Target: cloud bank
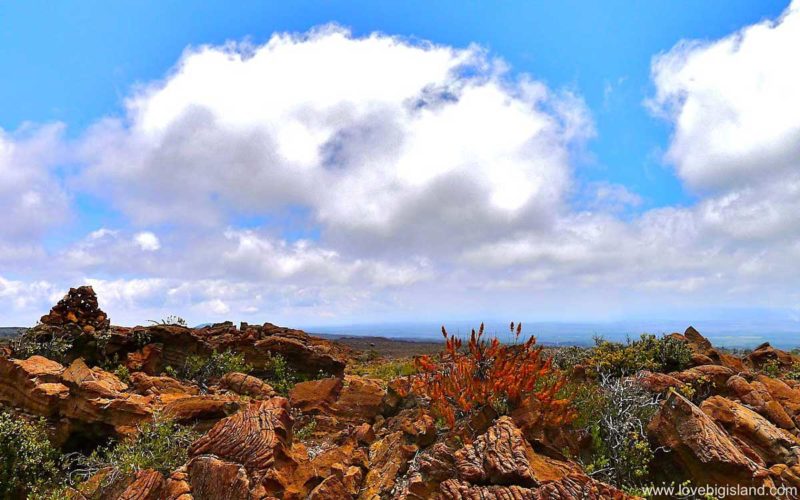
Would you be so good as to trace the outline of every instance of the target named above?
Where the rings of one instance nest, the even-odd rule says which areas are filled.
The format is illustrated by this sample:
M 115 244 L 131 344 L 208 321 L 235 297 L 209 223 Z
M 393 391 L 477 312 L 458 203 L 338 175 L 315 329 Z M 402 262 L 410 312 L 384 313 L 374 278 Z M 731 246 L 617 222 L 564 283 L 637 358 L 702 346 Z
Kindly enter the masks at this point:
M 140 85 L 126 98 L 124 115 L 98 121 L 78 140 L 65 145 L 58 125 L 0 136 L 0 194 L 0 209 L 20 215 L 0 225 L 0 306 L 23 319 L 63 287 L 84 280 L 95 285 L 114 321 L 144 321 L 143 315 L 182 314 L 197 322 L 226 317 L 308 324 L 312 323 L 521 314 L 534 319 L 610 319 L 639 312 L 684 311 L 696 306 L 759 306 L 792 309 L 799 305 L 797 259 L 800 253 L 800 72 L 792 62 L 800 37 L 800 10 L 795 2 L 784 15 L 711 42 L 684 41 L 652 60 L 653 95 L 646 105 L 674 128 L 665 159 L 697 201 L 691 205 L 642 210 L 642 196 L 616 184 L 579 185 L 576 160 L 595 133 L 589 110 L 577 94 L 548 87 L 529 75 L 518 75 L 480 47 L 454 48 L 379 34 L 357 38 L 338 26 L 324 26 L 304 34 L 277 34 L 262 46 L 238 43 L 190 48 L 163 80 Z M 47 249 L 45 235 L 72 213 L 72 197 L 96 197 L 120 215 L 119 227 L 92 228 L 84 237 Z M 80 166 L 67 174 L 53 171 L 60 150 Z M 39 266 L 20 277 L 11 264 L 21 256 Z M 576 192 L 590 201 L 576 204 Z

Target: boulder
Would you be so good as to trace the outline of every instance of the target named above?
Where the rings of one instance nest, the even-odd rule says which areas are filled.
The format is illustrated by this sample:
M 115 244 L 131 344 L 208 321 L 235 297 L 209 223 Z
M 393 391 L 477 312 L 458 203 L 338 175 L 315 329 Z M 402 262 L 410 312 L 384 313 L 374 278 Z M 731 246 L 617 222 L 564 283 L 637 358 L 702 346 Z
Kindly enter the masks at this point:
M 238 397 L 227 395 L 200 394 L 188 396 L 183 395 L 167 402 L 163 407 L 163 415 L 183 424 L 194 423 L 200 429 L 206 429 L 219 420 L 233 414 L 239 410 L 243 404 Z
M 25 360 L 0 357 L 0 402 L 29 411 L 38 415 L 47 416 L 54 416 L 58 414 L 61 402 L 69 396 L 69 389 L 60 381 L 64 368 L 61 364 L 40 356 L 33 356 Z
M 792 431 L 796 428 L 795 423 L 780 403 L 774 400 L 772 396 L 766 388 L 761 382 L 755 381 L 752 384 L 738 374 L 729 378 L 726 384 L 729 392 L 743 403 L 753 409 L 774 424 L 780 428 Z
M 256 377 L 240 373 L 227 373 L 220 379 L 219 384 L 220 388 L 228 390 L 236 394 L 244 396 L 248 396 L 254 399 L 268 399 L 277 395 L 274 389 L 267 383 Z
M 704 401 L 699 408 L 729 433 L 757 453 L 761 460 L 768 466 L 780 463 L 795 465 L 798 461 L 797 453 L 800 448 L 800 439 L 788 432 L 776 427 L 756 412 L 745 407 L 740 404 L 720 396 L 713 396 Z
M 786 369 L 792 367 L 795 362 L 800 362 L 800 356 L 796 356 L 788 352 L 776 349 L 767 342 L 760 345 L 749 354 L 747 358 L 754 367 L 760 368 L 769 362 L 774 361 L 778 363 L 780 368 Z
M 139 350 L 128 353 L 125 365 L 131 371 L 139 371 L 151 375 L 156 375 L 162 372 L 163 368 L 163 346 L 160 344 L 151 343 L 146 345 Z
M 193 500 L 215 500 L 223 498 L 227 500 L 248 500 L 252 498 L 250 494 L 251 486 L 250 480 L 244 467 L 240 464 L 224 461 L 212 456 L 200 456 L 191 460 L 186 467 L 188 479 L 188 484 Z
M 144 395 L 178 394 L 189 395 L 195 395 L 199 394 L 199 389 L 193 385 L 188 385 L 170 377 L 164 376 L 150 376 L 143 372 L 134 372 L 130 377 L 130 383 L 134 391 L 139 394 Z
M 672 376 L 667 374 L 643 370 L 636 375 L 636 380 L 643 388 L 649 392 L 654 393 L 666 394 L 671 388 L 678 389 L 684 386 L 684 382 Z
M 369 451 L 369 467 L 358 499 L 371 500 L 389 497 L 395 488 L 397 480 L 408 470 L 410 459 L 414 456 L 418 449 L 417 445 L 405 443 L 403 431 L 396 431 L 371 444 Z
M 293 407 L 307 414 L 316 416 L 317 425 L 328 430 L 340 430 L 349 424 L 371 423 L 381 413 L 386 392 L 380 381 L 348 375 L 343 379 L 334 377 L 298 383 L 290 392 L 289 398 Z
M 609 485 L 596 481 L 585 474 L 580 466 L 575 463 L 555 459 L 536 453 L 520 431 L 509 417 L 501 417 L 482 435 L 455 453 L 454 458 L 457 477 L 441 483 L 440 490 L 442 499 L 508 498 L 619 499 L 629 498 L 626 494 Z
M 657 443 L 672 451 L 671 460 L 675 461 L 695 483 L 703 485 L 752 485 L 758 483 L 758 477 L 765 471 L 743 452 L 729 435 L 718 426 L 713 419 L 696 406 L 679 394 L 671 392 L 648 426 L 648 431 Z
M 283 469 L 293 470 L 296 464 L 290 453 L 292 421 L 287 400 L 283 398 L 273 398 L 268 400 L 252 402 L 241 411 L 219 421 L 210 430 L 191 445 L 189 452 L 191 457 L 197 457 L 203 455 L 213 455 L 222 460 L 242 466 L 246 471 L 252 488 L 258 487 L 271 494 L 284 490 L 284 482 L 280 479 L 288 474 Z
M 733 370 L 724 366 L 718 365 L 703 365 L 690 368 L 681 372 L 670 373 L 669 375 L 679 380 L 684 383 L 693 385 L 702 384 L 711 384 L 715 391 L 724 390 L 727 382 L 730 377 L 734 375 Z
M 121 434 L 127 434 L 143 421 L 151 418 L 153 412 L 152 399 L 141 395 L 123 392 L 129 387 L 112 374 L 95 367 L 90 369 L 81 359 L 77 359 L 62 373 L 62 382 L 70 389 L 69 397 L 61 403 L 60 414 L 65 417 L 87 423 L 102 423 L 113 427 Z

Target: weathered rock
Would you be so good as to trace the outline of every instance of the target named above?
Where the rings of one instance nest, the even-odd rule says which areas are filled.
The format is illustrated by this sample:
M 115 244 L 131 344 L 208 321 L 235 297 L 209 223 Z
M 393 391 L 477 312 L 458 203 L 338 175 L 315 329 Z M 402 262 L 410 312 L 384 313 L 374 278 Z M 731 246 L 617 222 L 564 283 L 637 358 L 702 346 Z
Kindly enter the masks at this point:
M 380 413 L 383 399 L 386 393 L 380 381 L 356 376 L 345 376 L 344 385 L 337 398 L 331 407 L 331 412 L 338 418 L 347 422 L 372 422 L 376 416 Z
M 282 467 L 292 467 L 296 464 L 290 454 L 292 419 L 289 413 L 288 401 L 283 398 L 273 398 L 269 400 L 253 402 L 237 413 L 220 421 L 206 434 L 193 443 L 189 450 L 192 457 L 208 454 L 214 455 L 220 459 L 242 465 L 247 472 L 253 486 L 260 485 L 266 488 L 267 492 L 273 492 L 284 489 L 282 483 L 274 477 L 280 474 Z
M 365 500 L 371 500 L 385 498 L 392 493 L 395 488 L 397 479 L 408 470 L 409 462 L 418 449 L 416 445 L 405 443 L 403 431 L 397 431 L 375 442 L 370 446 L 369 455 L 369 466 L 359 498 Z
M 320 379 L 297 383 L 292 389 L 289 394 L 289 398 L 292 407 L 308 414 L 330 413 L 331 408 L 339 396 L 344 384 L 342 378 L 334 377 Z
M 766 418 L 781 429 L 792 430 L 797 427 L 791 417 L 786 412 L 779 402 L 774 400 L 765 386 L 761 383 L 756 381 L 751 384 L 741 376 L 735 375 L 730 378 L 726 384 L 729 391 L 743 403 L 747 405 Z
M 190 489 L 193 500 L 215 500 L 219 499 L 234 500 L 248 500 L 252 498 L 250 494 L 251 484 L 245 468 L 237 463 L 227 462 L 212 456 L 200 456 L 191 460 L 186 467 L 189 479 L 187 482 Z
M 640 372 L 635 376 L 637 381 L 647 392 L 666 394 L 671 388 L 678 389 L 684 386 L 684 382 L 668 374 L 661 373 L 644 370 Z
M 263 369 L 269 364 L 271 355 L 281 355 L 298 371 L 314 376 L 320 371 L 328 374 L 342 376 L 348 355 L 344 349 L 329 341 L 311 336 L 302 331 L 280 327 L 267 323 L 262 326 L 243 324 L 238 328 L 229 322 L 196 329 L 192 329 L 178 325 L 154 325 L 129 329 L 118 329 L 127 337 L 148 336 L 152 342 L 163 345 L 161 360 L 163 366 L 183 367 L 188 356 L 195 354 L 208 355 L 215 351 L 220 352 L 231 350 L 243 354 L 247 363 L 255 367 L 256 371 Z
M 734 375 L 733 370 L 724 366 L 718 365 L 705 365 L 694 367 L 680 372 L 670 373 L 671 376 L 685 383 L 694 385 L 700 383 L 711 383 L 716 390 L 724 390 L 727 382 L 730 377 Z
M 158 375 L 163 369 L 163 346 L 160 344 L 151 343 L 146 345 L 141 349 L 127 354 L 126 367 L 132 371 L 140 371 L 150 375 Z
M 703 336 L 693 327 L 689 326 L 685 331 L 683 335 L 690 344 L 695 352 L 711 357 L 713 352 L 713 347 L 710 341 Z
M 745 455 L 736 444 L 711 418 L 681 395 L 671 392 L 649 425 L 648 430 L 658 443 L 672 451 L 672 458 L 688 475 L 697 484 L 741 485 L 752 485 L 758 482 L 757 477 L 763 470 L 750 458 Z
M 98 368 L 88 368 L 82 359 L 74 361 L 62 375 L 62 381 L 70 390 L 69 397 L 61 403 L 61 415 L 87 423 L 104 423 L 114 427 L 120 434 L 128 433 L 144 420 L 151 418 L 153 411 L 152 400 L 144 396 L 124 392 L 128 386 L 115 376 Z
M 275 391 L 271 386 L 260 379 L 252 376 L 241 373 L 228 373 L 221 378 L 219 382 L 220 387 L 240 395 L 250 396 L 255 399 L 268 399 L 276 395 Z
M 501 417 L 486 433 L 480 436 L 471 444 L 455 453 L 455 462 L 459 477 L 471 483 L 484 484 L 513 484 L 523 486 L 534 486 L 560 478 L 570 473 L 572 469 L 567 464 L 555 461 L 536 454 L 521 432 L 509 417 Z
M 58 415 L 60 403 L 69 395 L 69 390 L 61 381 L 61 374 L 64 370 L 64 366 L 40 356 L 33 356 L 25 360 L 19 360 L 7 358 L 0 358 L 0 402 L 33 412 L 38 415 L 47 416 Z
M 800 426 L 800 390 L 791 387 L 781 380 L 762 375 L 758 375 L 752 385 L 760 384 L 764 387 L 770 396 L 782 406 L 788 415 L 792 418 L 796 425 Z
M 143 372 L 135 372 L 130 377 L 130 383 L 134 391 L 139 394 L 144 395 L 178 394 L 191 395 L 195 395 L 199 394 L 199 389 L 195 386 L 191 385 L 187 385 L 173 378 L 164 376 L 150 376 Z
M 735 402 L 720 396 L 713 396 L 702 403 L 700 408 L 732 435 L 747 444 L 768 466 L 780 463 L 792 465 L 797 463 L 798 459 L 797 453 L 800 448 L 800 439 L 788 432 L 776 427 L 759 414 Z
M 594 481 L 586 475 L 566 476 L 559 480 L 548 483 L 538 488 L 527 488 L 514 485 L 508 486 L 488 486 L 472 485 L 466 481 L 452 480 L 445 481 L 441 486 L 441 500 L 589 500 L 621 500 L 634 498 L 608 485 Z
M 625 499 L 627 495 L 613 487 L 592 479 L 575 463 L 557 460 L 536 453 L 509 417 L 501 417 L 482 435 L 473 442 L 455 453 L 455 465 L 458 478 L 442 482 L 440 489 L 442 499 L 524 498 L 595 499 Z
M 119 500 L 160 500 L 163 498 L 165 483 L 164 477 L 158 472 L 154 470 L 142 470 L 137 473 L 133 481 L 116 499 Z
M 522 487 L 514 485 L 510 486 L 476 486 L 464 481 L 451 479 L 442 483 L 441 488 L 441 498 L 444 500 L 533 500 L 538 498 L 535 490 L 530 488 Z M 553 498 L 568 498 L 559 496 Z
M 322 481 L 317 487 L 312 490 L 308 497 L 309 500 L 352 499 L 353 495 L 349 492 L 341 479 L 335 476 L 330 476 Z
M 441 441 L 422 451 L 417 457 L 415 470 L 409 472 L 407 487 L 404 493 L 406 498 L 420 500 L 431 498 L 440 490 L 440 484 L 453 477 L 455 467 L 453 455 L 455 451 Z
M 227 395 L 217 395 L 205 394 L 180 397 L 170 401 L 163 407 L 163 414 L 167 417 L 184 424 L 193 423 L 200 423 L 199 428 L 203 429 L 223 418 L 233 414 L 241 408 L 242 404 L 238 397 Z
M 340 430 L 348 424 L 371 423 L 381 412 L 386 392 L 380 381 L 353 376 L 348 376 L 343 379 L 334 377 L 298 383 L 290 392 L 289 396 L 292 406 L 306 414 L 315 415 L 318 426 L 330 431 Z
M 780 368 L 791 368 L 795 362 L 800 362 L 800 356 L 796 356 L 784 351 L 773 348 L 768 342 L 760 345 L 749 354 L 747 358 L 754 367 L 760 368 L 769 362 L 777 362 Z
M 397 431 L 401 431 L 405 434 L 407 442 L 415 444 L 421 447 L 425 447 L 433 443 L 436 438 L 436 427 L 434 418 L 429 414 L 422 410 L 416 409 L 402 410 L 399 414 L 386 420 L 381 429 L 381 434 L 389 434 Z

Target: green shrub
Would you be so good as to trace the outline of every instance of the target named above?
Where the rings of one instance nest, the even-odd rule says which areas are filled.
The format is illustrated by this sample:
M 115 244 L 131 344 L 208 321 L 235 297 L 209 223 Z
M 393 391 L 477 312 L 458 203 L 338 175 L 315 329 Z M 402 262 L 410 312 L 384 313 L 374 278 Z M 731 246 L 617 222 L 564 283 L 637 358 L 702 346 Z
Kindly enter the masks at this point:
M 153 320 L 149 320 L 149 322 L 155 325 L 174 326 L 179 326 L 188 327 L 187 323 L 185 319 L 179 316 L 175 315 L 170 315 L 158 321 Z
M 215 351 L 208 356 L 194 355 L 188 356 L 185 362 L 182 375 L 187 379 L 192 380 L 201 385 L 206 385 L 210 380 L 215 379 L 232 372 L 248 373 L 252 371 L 253 367 L 245 362 L 244 355 L 230 350 L 219 353 Z
M 294 439 L 301 441 L 306 441 L 312 437 L 316 429 L 317 424 L 315 419 L 313 419 L 305 425 L 299 429 L 294 433 Z
M 625 489 L 636 488 L 646 484 L 650 474 L 650 464 L 655 454 L 649 443 L 645 429 L 658 408 L 658 400 L 642 388 L 635 379 L 614 378 L 606 375 L 601 378 L 596 394 L 588 402 L 584 402 L 584 412 L 583 421 L 591 438 L 591 459 L 584 464 L 587 474 Z M 594 404 L 594 408 L 586 410 L 589 406 Z
M 140 426 L 135 437 L 129 440 L 120 441 L 114 445 L 100 448 L 87 457 L 79 457 L 73 465 L 75 471 L 73 475 L 80 480 L 86 480 L 101 470 L 110 468 L 111 472 L 106 477 L 106 483 L 110 484 L 122 477 L 127 477 L 141 470 L 153 469 L 167 475 L 188 460 L 188 447 L 200 435 L 191 429 L 159 415 L 154 415 L 153 419 Z
M 417 373 L 417 370 L 412 360 L 387 360 L 383 362 L 357 365 L 353 367 L 352 372 L 357 375 L 364 377 L 379 379 L 387 382 L 399 377 L 409 376 Z
M 297 375 L 289 366 L 285 358 L 279 354 L 274 354 L 270 353 L 263 369 L 265 379 L 273 388 L 277 392 L 282 395 L 287 395 L 297 382 Z
M 40 491 L 57 480 L 60 473 L 59 466 L 59 454 L 51 445 L 46 434 L 43 420 L 29 422 L 5 412 L 0 412 L 0 499 L 20 498 L 24 495 Z
M 610 374 L 617 377 L 631 375 L 641 370 L 647 370 L 659 372 L 666 372 L 682 370 L 688 366 L 691 360 L 692 352 L 690 348 L 684 341 L 671 337 L 658 337 L 648 334 L 642 334 L 639 340 L 628 340 L 625 344 L 607 341 L 600 338 L 595 339 L 596 344 L 585 362 L 589 369 L 598 374 Z
M 785 374 L 785 378 L 787 379 L 794 380 L 800 380 L 800 362 L 794 362 L 790 370 Z
M 123 382 L 128 383 L 130 382 L 130 371 L 125 365 L 119 364 L 113 373 L 118 378 Z
M 586 347 L 574 346 L 570 346 L 566 347 L 560 347 L 552 348 L 552 355 L 553 363 L 561 369 L 565 371 L 570 372 L 575 366 L 585 364 L 591 354 L 592 350 Z
M 43 357 L 63 363 L 67 362 L 66 355 L 73 346 L 72 340 L 66 337 L 61 337 L 49 334 L 44 334 L 31 330 L 27 330 L 19 336 L 11 340 L 10 344 L 15 358 L 22 359 L 26 359 L 34 355 L 45 356 Z
M 770 377 L 775 378 L 780 377 L 781 373 L 780 363 L 775 359 L 771 359 L 766 362 L 761 366 L 760 371 L 764 374 Z

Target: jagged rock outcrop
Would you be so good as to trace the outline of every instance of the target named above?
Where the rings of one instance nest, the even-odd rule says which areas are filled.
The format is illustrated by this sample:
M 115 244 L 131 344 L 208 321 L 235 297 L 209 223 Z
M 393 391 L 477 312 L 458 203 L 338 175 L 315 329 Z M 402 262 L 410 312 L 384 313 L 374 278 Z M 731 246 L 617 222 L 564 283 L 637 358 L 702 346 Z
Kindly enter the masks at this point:
M 219 386 L 236 394 L 247 396 L 257 399 L 268 399 L 278 394 L 271 386 L 259 378 L 241 373 L 232 372 L 225 375 L 219 380 Z
M 769 466 L 780 463 L 791 465 L 797 465 L 800 451 L 800 440 L 792 434 L 773 425 L 766 419 L 754 411 L 726 398 L 719 396 L 714 396 L 707 399 L 700 405 L 700 409 L 726 430 L 731 435 L 755 452 L 763 463 Z
M 171 394 L 194 395 L 199 394 L 199 388 L 193 385 L 189 385 L 170 377 L 164 376 L 150 376 L 143 372 L 134 372 L 130 377 L 130 384 L 135 392 L 142 395 L 156 395 Z
M 69 389 L 62 383 L 61 378 L 64 368 L 61 364 L 40 356 L 32 356 L 26 360 L 22 360 L 0 357 L 0 402 L 44 416 L 53 416 L 58 414 L 60 404 L 69 394 Z
M 667 374 L 643 370 L 636 375 L 636 381 L 646 390 L 652 393 L 657 393 L 666 394 L 671 389 L 681 389 L 686 383 L 678 379 L 671 375 Z
M 672 451 L 672 458 L 687 474 L 690 478 L 699 484 L 740 485 L 757 485 L 766 474 L 765 470 L 743 451 L 731 437 L 717 425 L 713 419 L 696 406 L 679 394 L 671 392 L 649 425 L 648 430 L 657 442 Z
M 800 356 L 794 355 L 788 352 L 777 349 L 771 346 L 767 341 L 755 348 L 747 357 L 750 363 L 757 368 L 761 368 L 769 362 L 777 362 L 780 368 L 791 368 L 796 363 L 800 363 Z
M 253 402 L 239 412 L 218 422 L 209 432 L 193 443 L 190 449 L 190 456 L 212 455 L 226 461 L 241 465 L 247 471 L 252 488 L 263 489 L 265 493 L 275 493 L 284 489 L 285 480 L 281 476 L 283 467 L 294 468 L 295 462 L 290 453 L 292 421 L 287 400 L 283 398 L 273 398 L 269 400 Z M 189 471 L 190 479 L 193 474 Z
M 687 369 L 681 372 L 670 373 L 669 375 L 677 379 L 686 384 L 696 385 L 699 384 L 711 384 L 712 389 L 715 391 L 725 390 L 727 381 L 735 373 L 731 369 L 721 365 L 703 365 Z
M 239 328 L 229 322 L 194 329 L 179 325 L 168 325 L 160 324 L 130 328 L 114 327 L 112 331 L 122 339 L 114 342 L 124 343 L 124 339 L 147 338 L 151 344 L 159 345 L 158 350 L 144 351 L 129 356 L 128 361 L 133 366 L 140 365 L 150 374 L 156 374 L 148 370 L 167 366 L 182 367 L 190 354 L 209 355 L 214 351 L 221 352 L 230 350 L 242 353 L 248 363 L 258 370 L 268 367 L 271 355 L 282 355 L 296 370 L 309 375 L 316 375 L 320 372 L 341 376 L 346 365 L 347 351 L 329 341 L 311 336 L 302 331 L 281 327 L 268 323 L 261 325 L 250 325 L 243 322 Z
M 629 497 L 615 488 L 592 479 L 576 464 L 558 460 L 536 453 L 520 431 L 509 417 L 501 417 L 482 435 L 473 442 L 455 453 L 456 478 L 445 481 L 441 484 L 440 490 L 442 499 L 502 498 L 624 499 Z
M 380 381 L 349 375 L 343 378 L 327 378 L 298 383 L 290 392 L 289 396 L 292 406 L 306 414 L 315 415 L 317 424 L 329 430 L 339 430 L 348 424 L 365 422 L 370 423 L 383 411 L 386 392 Z
M 65 417 L 87 423 L 103 423 L 115 428 L 118 433 L 123 434 L 133 432 L 140 423 L 152 417 L 153 411 L 152 399 L 144 396 L 125 392 L 129 387 L 114 375 L 97 368 L 90 368 L 79 358 L 73 362 L 62 374 L 62 381 L 69 389 L 69 396 L 61 403 L 60 414 Z

